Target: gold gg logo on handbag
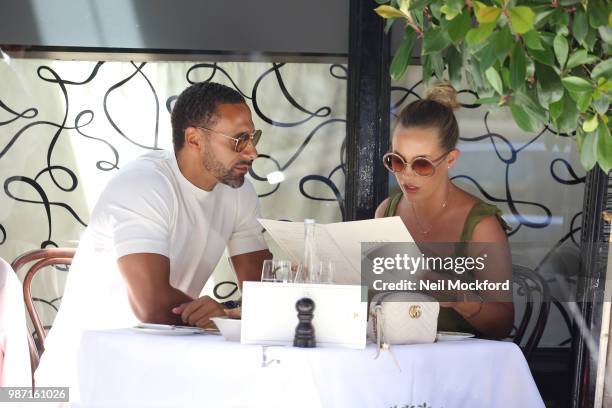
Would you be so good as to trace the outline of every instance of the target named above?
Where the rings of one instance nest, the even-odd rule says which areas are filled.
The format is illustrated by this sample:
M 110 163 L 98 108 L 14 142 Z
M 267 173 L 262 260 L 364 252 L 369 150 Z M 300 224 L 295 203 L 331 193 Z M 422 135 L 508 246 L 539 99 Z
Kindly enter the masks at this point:
M 409 316 L 412 318 L 416 319 L 422 316 L 422 309 L 420 305 L 413 305 L 409 307 Z

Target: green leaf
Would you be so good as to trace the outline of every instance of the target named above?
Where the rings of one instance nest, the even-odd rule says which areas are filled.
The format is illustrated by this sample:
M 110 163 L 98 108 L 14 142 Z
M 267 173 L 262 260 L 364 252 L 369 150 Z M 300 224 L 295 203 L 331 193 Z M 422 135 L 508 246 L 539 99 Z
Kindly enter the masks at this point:
M 482 77 L 482 73 L 479 68 L 478 63 L 474 55 L 468 55 L 467 60 L 465 72 L 467 81 L 471 88 L 480 94 L 485 87 L 490 90 L 490 87 L 486 86 Z
M 420 27 L 424 27 L 424 23 L 423 22 L 424 18 L 426 18 L 423 13 L 425 12 L 421 9 L 419 10 L 414 10 L 411 14 L 416 25 Z
M 557 34 L 561 34 L 562 36 L 566 37 L 569 35 L 569 31 L 568 27 L 565 26 L 561 27 L 557 26 Z
M 583 92 L 577 93 L 570 91 L 569 93 L 571 98 L 576 101 L 576 106 L 581 113 L 585 113 L 590 106 L 592 99 L 592 92 Z
M 607 26 L 601 26 L 598 28 L 598 32 L 601 38 L 603 39 L 606 44 L 611 45 L 612 43 L 612 28 L 611 28 Z
M 599 123 L 597 114 L 595 114 L 589 119 L 584 121 L 582 127 L 583 130 L 588 133 L 593 131 L 597 129 Z
M 602 170 L 607 174 L 612 168 L 612 137 L 609 130 L 608 125 L 604 126 L 603 125 L 598 127 L 597 135 L 597 161 Z
M 488 6 L 478 1 L 474 2 L 474 3 L 474 9 L 476 18 L 479 23 L 495 23 L 498 19 L 501 14 L 501 8 Z
M 584 113 L 589 107 L 592 100 L 592 92 L 586 91 L 588 92 L 579 92 L 568 90 L 568 94 L 575 103 L 576 107 L 580 112 Z
M 589 19 L 590 26 L 596 29 L 603 25 L 607 25 L 607 21 L 609 13 L 607 9 L 606 5 L 603 0 L 588 0 L 587 11 Z
M 378 7 L 373 10 L 380 16 L 384 18 L 405 18 L 408 16 L 396 8 L 386 5 L 382 5 Z
M 611 74 L 612 76 L 612 58 L 605 59 L 607 60 L 601 62 L 594 67 L 592 72 L 591 74 L 591 78 L 596 79 L 600 77 L 610 77 Z
M 446 57 L 448 65 L 449 78 L 451 82 L 455 88 L 459 88 L 461 84 L 461 73 L 463 60 L 462 55 L 454 46 L 450 46 L 448 50 Z
M 606 95 L 602 95 L 597 99 L 593 101 L 593 105 L 595 108 L 596 112 L 602 115 L 606 114 L 609 108 L 610 104 L 610 97 Z
M 561 114 L 558 119 L 558 130 L 561 132 L 571 133 L 571 132 L 575 131 L 578 126 L 578 122 L 579 112 L 574 101 L 573 102 L 566 93 L 562 99 L 563 103 L 563 108 Z
M 466 9 L 454 19 L 447 23 L 447 31 L 449 36 L 453 43 L 456 43 L 463 39 L 471 28 L 471 18 L 469 10 Z
M 536 63 L 535 68 L 537 83 L 538 100 L 542 106 L 547 106 L 562 99 L 564 94 L 564 89 L 560 79 L 556 72 L 550 67 Z
M 545 8 L 541 10 L 543 11 L 537 11 L 534 23 L 534 26 L 538 27 L 543 24 L 547 21 L 551 14 L 553 14 L 556 10 L 551 8 L 548 6 L 542 6 Z M 537 5 L 535 8 L 534 6 L 534 12 L 538 7 Z
M 479 44 L 483 42 L 490 36 L 495 26 L 494 22 L 489 24 L 480 24 L 478 27 L 470 29 L 467 33 L 465 39 L 469 46 L 473 46 Z
M 522 35 L 523 38 L 527 47 L 534 50 L 544 50 L 544 48 L 540 40 L 540 37 L 537 31 L 533 30 L 530 30 Z
M 529 7 L 523 6 L 519 6 L 517 7 L 513 7 L 508 9 L 510 23 L 513 29 L 517 33 L 522 34 L 527 32 L 533 29 L 534 25 L 535 18 L 535 14 Z
M 601 89 L 602 92 L 612 92 L 612 81 L 605 81 L 600 85 L 598 85 L 598 89 Z M 602 79 L 601 77 L 600 80 Z
M 608 17 L 608 26 L 612 28 L 612 11 L 611 11 Z
M 592 64 L 598 60 L 596 56 L 588 54 L 587 50 L 581 49 L 572 54 L 569 58 L 567 65 L 567 69 L 571 69 L 580 65 Z
M 572 28 L 572 32 L 574 37 L 579 44 L 583 44 L 582 43 L 586 37 L 588 30 L 588 26 L 587 17 L 583 10 L 579 8 L 574 15 L 574 18 Z
M 533 92 L 519 90 L 514 93 L 513 98 L 513 103 L 519 106 L 525 110 L 540 127 L 547 121 L 547 114 L 545 110 L 539 103 L 535 101 L 534 97 Z
M 566 11 L 561 8 L 557 8 L 555 12 L 551 15 L 550 22 L 554 25 L 556 26 L 557 30 L 566 30 L 567 32 L 567 27 L 569 24 L 569 15 Z
M 593 90 L 593 86 L 590 82 L 583 78 L 574 76 L 569 76 L 561 79 L 562 84 L 570 91 L 577 92 L 585 92 Z
M 534 132 L 538 127 L 537 123 L 533 119 L 523 108 L 519 106 L 514 104 L 510 104 L 509 106 L 513 117 L 518 126 L 523 130 L 529 132 Z
M 443 79 L 443 75 L 445 66 L 445 63 L 443 58 L 442 53 L 433 53 L 435 54 L 431 54 L 431 65 L 437 78 L 439 79 Z
M 581 151 L 584 142 L 585 134 L 583 130 L 579 127 L 576 131 L 576 141 L 578 146 L 578 150 Z
M 557 34 L 554 40 L 553 45 L 554 51 L 560 66 L 562 68 L 564 67 L 567 60 L 568 53 L 569 47 L 566 38 L 559 34 Z
M 390 66 L 390 74 L 392 79 L 396 81 L 402 78 L 409 64 L 412 55 L 412 51 L 414 43 L 414 33 L 411 29 L 407 28 L 406 33 L 401 45 L 396 52 Z
M 398 0 L 399 9 L 402 13 L 407 14 L 408 14 L 409 7 L 410 3 L 410 0 Z
M 554 59 L 555 58 L 552 49 L 545 46 L 543 50 L 537 50 L 533 49 L 529 50 L 529 55 L 536 61 L 542 64 L 547 65 L 552 67 L 556 66 Z
M 459 11 L 451 9 L 448 4 L 444 4 L 441 8 L 441 12 L 445 15 L 445 19 L 447 20 L 451 20 L 455 18 L 459 13 Z
M 584 41 L 584 44 L 588 50 L 592 52 L 594 49 L 596 43 L 599 43 L 598 31 L 594 29 L 590 28 L 590 25 L 588 30 L 587 35 Z
M 556 34 L 552 32 L 543 31 L 539 31 L 540 37 L 542 42 L 545 47 L 547 46 L 551 48 L 552 48 L 554 40 Z
M 535 64 L 533 60 L 527 57 L 526 72 L 526 76 L 528 79 L 533 78 L 535 78 Z
M 597 161 L 597 135 L 594 131 L 585 135 L 580 154 L 580 159 L 581 163 L 585 170 L 589 171 L 594 167 Z
M 502 66 L 505 59 L 509 54 L 512 48 L 515 43 L 515 39 L 510 30 L 506 25 L 499 30 L 497 37 L 495 41 L 496 51 L 496 55 Z
M 441 8 L 441 12 L 445 14 L 445 20 L 452 20 L 458 16 L 461 12 L 465 3 L 461 0 L 447 0 Z
M 429 10 L 431 11 L 431 15 L 438 21 L 442 20 L 441 10 L 441 2 L 430 2 L 432 1 L 428 2 L 429 6 Z
M 497 93 L 501 95 L 503 94 L 503 86 L 501 78 L 499 74 L 495 68 L 493 67 L 489 67 L 485 72 L 486 79 L 487 79 L 490 84 Z
M 390 30 L 396 19 L 394 18 L 388 18 L 385 23 L 384 31 L 386 35 L 387 34 L 388 34 Z
M 432 0 L 411 0 L 409 6 L 409 10 L 414 10 L 421 9 L 428 5 L 431 1 Z
M 501 67 L 501 73 L 502 83 L 506 85 L 506 87 L 510 87 L 510 73 L 509 69 L 505 67 Z
M 430 79 L 433 73 L 433 71 L 431 63 L 431 59 L 430 55 L 423 55 L 422 57 L 421 55 L 422 74 L 422 78 L 425 83 L 427 83 Z
M 511 87 L 515 90 L 520 88 L 524 84 L 526 76 L 526 71 L 527 61 L 526 56 L 519 42 L 514 45 L 510 62 L 510 83 Z
M 422 54 L 425 55 L 439 52 L 446 48 L 451 42 L 447 32 L 440 28 L 431 28 L 426 30 L 424 35 L 423 42 L 423 47 Z
M 488 41 L 486 46 L 477 54 L 480 60 L 480 69 L 483 73 L 490 67 L 494 64 L 497 58 L 496 53 L 496 49 L 495 40 L 496 36 L 495 34 L 490 37 L 490 41 Z
M 555 121 L 560 117 L 563 110 L 563 106 L 564 102 L 562 98 L 556 102 L 550 103 L 549 108 L 549 112 L 552 120 Z

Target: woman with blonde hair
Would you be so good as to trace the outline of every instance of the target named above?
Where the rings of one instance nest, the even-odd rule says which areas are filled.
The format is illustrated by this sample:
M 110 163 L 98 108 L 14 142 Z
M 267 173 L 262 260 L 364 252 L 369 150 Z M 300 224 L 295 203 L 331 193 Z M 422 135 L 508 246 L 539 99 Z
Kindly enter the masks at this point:
M 454 256 L 459 252 L 477 256 L 469 249 L 478 246 L 471 243 L 486 243 L 488 249 L 486 267 L 473 272 L 472 280 L 499 282 L 511 281 L 511 261 L 507 238 L 504 229 L 506 225 L 498 208 L 481 200 L 456 186 L 449 178 L 449 171 L 459 159 L 460 153 L 456 146 L 459 139 L 459 129 L 453 110 L 459 107 L 456 98 L 456 92 L 450 84 L 442 82 L 429 89 L 425 99 L 414 101 L 402 109 L 392 136 L 391 150 L 383 158 L 384 166 L 395 175 L 401 192 L 384 200 L 377 208 L 375 217 L 399 216 L 420 248 L 430 243 L 456 243 Z M 511 292 L 499 290 L 476 291 L 463 290 L 452 293 L 452 299 L 446 298 L 440 302 L 441 307 L 438 324 L 438 331 L 452 331 L 471 332 L 487 338 L 502 338 L 508 336 L 513 326 L 514 312 Z M 448 274 L 428 270 L 424 277 L 429 280 L 448 278 Z

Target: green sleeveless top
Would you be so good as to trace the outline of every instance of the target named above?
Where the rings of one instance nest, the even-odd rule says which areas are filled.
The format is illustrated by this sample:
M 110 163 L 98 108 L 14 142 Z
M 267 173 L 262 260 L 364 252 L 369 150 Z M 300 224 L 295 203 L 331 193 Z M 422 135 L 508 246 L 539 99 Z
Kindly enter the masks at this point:
M 495 216 L 504 230 L 508 230 L 509 227 L 501 216 L 502 213 L 500 209 L 494 205 L 483 202 L 485 201 L 478 200 L 474 205 L 468 214 L 466 218 L 460 238 L 460 243 L 457 244 L 456 249 L 457 253 L 463 253 L 465 250 L 465 244 L 471 240 L 476 225 L 483 219 L 489 216 Z M 438 320 L 438 331 L 447 331 L 468 332 L 478 334 L 478 331 L 457 312 L 451 308 L 440 308 Z M 389 199 L 389 203 L 384 213 L 384 217 L 394 216 L 398 205 L 403 195 L 400 191 Z

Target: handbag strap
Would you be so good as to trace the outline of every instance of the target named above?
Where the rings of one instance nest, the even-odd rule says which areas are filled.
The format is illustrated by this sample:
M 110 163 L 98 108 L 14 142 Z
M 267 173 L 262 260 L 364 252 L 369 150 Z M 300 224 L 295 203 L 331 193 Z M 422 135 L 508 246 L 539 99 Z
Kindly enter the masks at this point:
M 375 358 L 376 360 L 380 356 L 382 337 L 382 306 L 379 302 L 374 309 L 375 313 L 374 320 L 375 325 L 374 329 L 376 337 L 376 350 L 377 352 Z
M 374 329 L 376 336 L 376 354 L 374 359 L 377 359 L 380 355 L 382 349 L 387 350 L 391 356 L 395 364 L 400 372 L 402 371 L 398 360 L 391 348 L 391 345 L 385 342 L 383 338 L 382 325 L 382 307 L 381 300 L 375 307 L 375 324 Z

